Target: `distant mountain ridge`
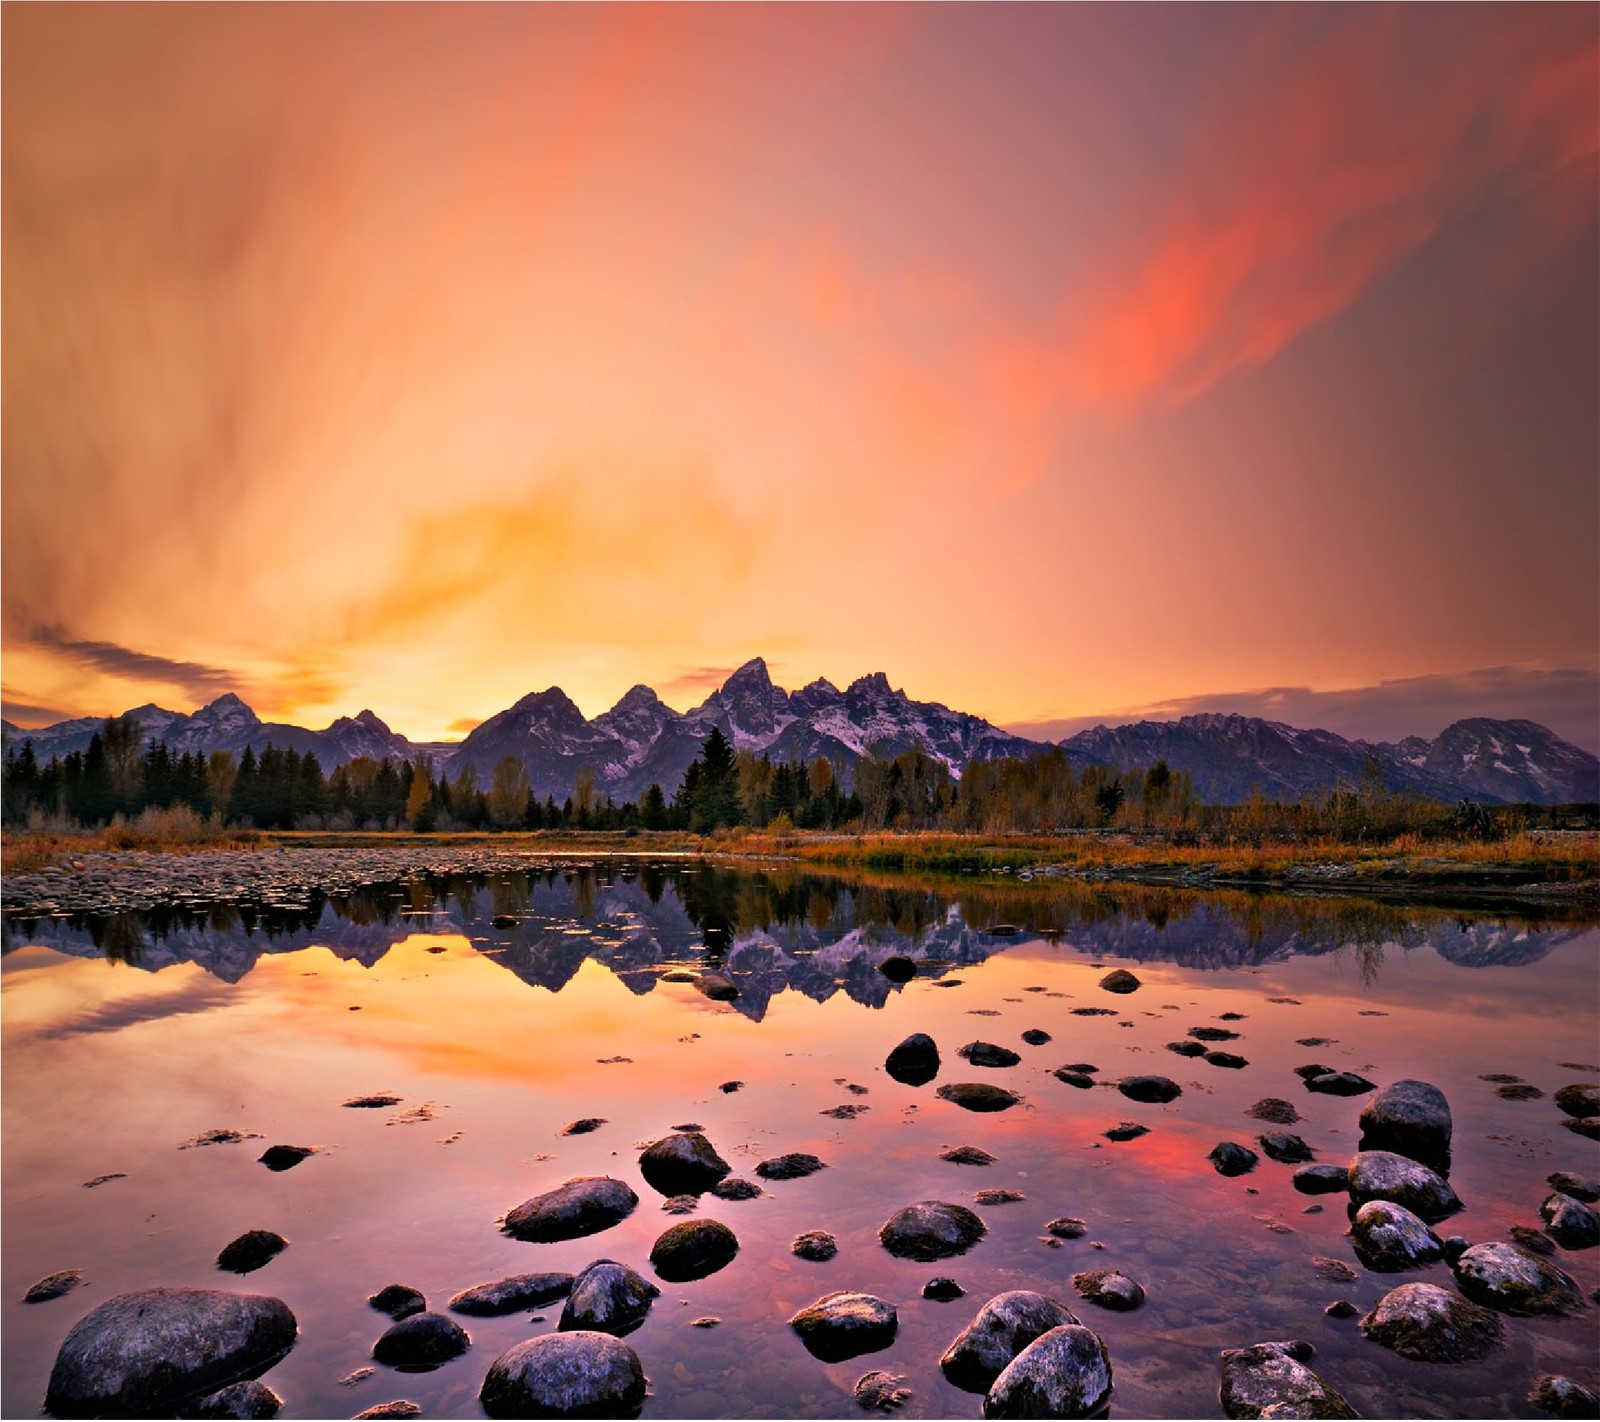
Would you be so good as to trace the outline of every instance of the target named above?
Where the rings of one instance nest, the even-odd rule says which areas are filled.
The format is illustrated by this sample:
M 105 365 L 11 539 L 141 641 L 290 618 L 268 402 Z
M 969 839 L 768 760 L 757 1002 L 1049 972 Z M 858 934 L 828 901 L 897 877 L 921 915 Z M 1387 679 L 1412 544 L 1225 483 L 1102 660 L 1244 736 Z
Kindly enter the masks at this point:
M 655 783 L 671 796 L 715 725 L 734 745 L 781 761 L 826 758 L 847 775 L 860 758 L 920 749 L 959 776 L 975 761 L 1038 755 L 1056 747 L 1010 734 L 979 717 L 908 697 L 877 672 L 839 689 L 823 678 L 791 693 L 772 683 L 765 661 L 755 657 L 686 714 L 674 711 L 648 686 L 636 685 L 607 711 L 589 720 L 557 686 L 531 694 L 481 723 L 459 745 L 413 744 L 370 711 L 340 718 L 321 731 L 263 721 L 232 693 L 188 716 L 151 705 L 135 708 L 146 740 L 164 740 L 177 751 L 261 750 L 267 743 L 316 755 L 325 772 L 359 756 L 423 759 L 451 777 L 470 764 L 485 785 L 496 764 L 508 754 L 524 762 L 534 794 L 565 799 L 580 769 L 592 770 L 600 795 L 632 801 Z M 1240 715 L 1206 714 L 1083 731 L 1058 743 L 1072 764 L 1144 768 L 1161 761 L 1192 776 L 1198 796 L 1211 803 L 1238 803 L 1256 790 L 1279 800 L 1359 784 L 1372 763 L 1389 789 L 1445 801 L 1562 803 L 1600 800 L 1600 760 L 1532 721 L 1473 718 L 1457 721 L 1432 740 L 1411 736 L 1397 743 L 1371 743 Z M 85 748 L 102 721 L 83 717 L 34 731 L 0 722 L 6 748 L 31 740 L 41 761 Z

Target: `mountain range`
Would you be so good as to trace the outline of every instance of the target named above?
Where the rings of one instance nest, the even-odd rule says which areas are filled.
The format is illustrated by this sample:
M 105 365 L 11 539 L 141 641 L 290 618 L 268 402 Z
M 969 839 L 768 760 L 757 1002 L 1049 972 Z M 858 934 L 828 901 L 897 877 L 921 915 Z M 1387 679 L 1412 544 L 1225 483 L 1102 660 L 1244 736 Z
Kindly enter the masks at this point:
M 679 714 L 646 685 L 635 686 L 609 710 L 589 720 L 559 687 L 531 694 L 483 722 L 458 744 L 411 743 L 368 709 L 318 730 L 263 721 L 238 697 L 228 693 L 189 716 L 149 704 L 132 710 L 147 741 L 163 740 L 176 751 L 260 750 L 269 743 L 316 755 L 325 772 L 360 756 L 423 759 L 451 777 L 470 764 L 483 785 L 505 755 L 522 760 L 535 795 L 565 798 L 581 768 L 593 770 L 600 794 L 631 801 L 657 783 L 670 797 L 715 726 L 738 748 L 766 754 L 776 761 L 827 758 L 847 777 L 859 758 L 920 749 L 959 776 L 973 761 L 1038 755 L 1056 747 L 1008 733 L 976 716 L 908 697 L 877 672 L 840 689 L 822 678 L 792 693 L 774 685 L 762 658 L 740 667 L 698 706 Z M 1256 790 L 1282 800 L 1359 782 L 1375 763 L 1388 789 L 1446 801 L 1562 803 L 1600 800 L 1600 760 L 1532 721 L 1474 718 L 1455 722 L 1432 740 L 1412 735 L 1396 743 L 1349 740 L 1334 733 L 1236 715 L 1211 714 L 1085 730 L 1058 743 L 1074 766 L 1148 767 L 1160 760 L 1192 777 L 1201 800 L 1235 804 Z M 85 717 L 31 731 L 0 721 L 0 735 L 7 749 L 31 740 L 41 762 L 85 748 L 102 721 Z

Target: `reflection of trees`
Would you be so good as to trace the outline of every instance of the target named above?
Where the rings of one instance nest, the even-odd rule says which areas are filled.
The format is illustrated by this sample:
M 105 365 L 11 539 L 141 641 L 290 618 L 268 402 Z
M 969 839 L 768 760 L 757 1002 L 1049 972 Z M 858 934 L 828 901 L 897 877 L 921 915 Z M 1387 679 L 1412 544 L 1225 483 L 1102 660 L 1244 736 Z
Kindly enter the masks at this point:
M 576 910 L 579 917 L 587 919 L 592 918 L 595 913 L 596 882 L 592 867 L 588 865 L 582 865 L 566 877 L 573 890 Z
M 641 870 L 640 883 L 652 904 L 659 904 L 668 878 L 660 865 L 648 864 Z
M 507 874 L 494 877 L 489 884 L 492 914 L 520 916 L 528 910 L 531 900 L 531 882 L 526 874 Z
M 122 912 L 104 920 L 97 943 L 108 960 L 136 966 L 143 956 L 146 945 L 145 933 L 139 914 Z

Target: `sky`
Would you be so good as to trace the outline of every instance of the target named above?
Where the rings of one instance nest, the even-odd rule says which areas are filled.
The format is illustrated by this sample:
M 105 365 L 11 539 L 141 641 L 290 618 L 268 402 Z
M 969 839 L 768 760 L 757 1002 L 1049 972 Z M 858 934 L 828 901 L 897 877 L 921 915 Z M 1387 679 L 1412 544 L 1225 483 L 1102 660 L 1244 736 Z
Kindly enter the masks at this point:
M 235 690 L 264 717 L 318 726 L 367 706 L 414 740 L 452 738 L 531 691 L 558 684 L 591 716 L 642 681 L 685 709 L 756 654 L 786 687 L 883 671 L 909 693 L 1024 729 L 1223 708 L 1356 734 L 1434 734 L 1460 715 L 1526 716 L 1594 749 L 1600 737 L 1600 12 L 1591 6 L 520 6 L 6 4 L 0 8 L 1 698 L 22 725 L 154 703 L 185 711 Z

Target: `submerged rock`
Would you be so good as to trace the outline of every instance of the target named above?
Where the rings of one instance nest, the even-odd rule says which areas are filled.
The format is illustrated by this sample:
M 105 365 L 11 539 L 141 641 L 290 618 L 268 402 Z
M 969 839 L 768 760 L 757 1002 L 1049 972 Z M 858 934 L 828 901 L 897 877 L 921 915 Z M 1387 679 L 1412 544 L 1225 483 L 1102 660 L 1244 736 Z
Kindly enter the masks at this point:
M 803 1178 L 826 1168 L 826 1163 L 816 1156 L 805 1153 L 791 1153 L 762 1161 L 755 1168 L 755 1173 L 765 1179 L 779 1181 Z
M 560 1332 L 592 1330 L 623 1336 L 637 1328 L 644 1320 L 659 1289 L 632 1269 L 615 1261 L 599 1260 L 591 1264 L 576 1277 L 558 1322 Z
M 1448 1165 L 1453 1128 L 1451 1111 L 1444 1095 L 1435 1085 L 1405 1078 L 1379 1090 L 1362 1108 L 1358 1122 L 1362 1133 L 1359 1149 L 1389 1151 L 1432 1165 Z
M 880 1370 L 874 1370 L 860 1377 L 853 1386 L 852 1395 L 857 1404 L 868 1410 L 883 1411 L 899 1407 L 912 1398 L 912 1390 L 905 1386 L 906 1378 Z
M 761 1197 L 765 1192 L 753 1182 L 739 1177 L 731 1177 L 719 1181 L 710 1188 L 710 1193 L 718 1198 L 733 1201 L 740 1201 Z
M 980 1166 L 987 1166 L 995 1163 L 997 1158 L 986 1150 L 972 1145 L 963 1145 L 940 1152 L 940 1159 L 951 1163 Z
M 1142 986 L 1142 981 L 1133 973 L 1124 969 L 1115 969 L 1099 979 L 1099 985 L 1103 990 L 1119 994 L 1132 993 Z
M 1245 1115 L 1274 1124 L 1291 1125 L 1299 1122 L 1302 1118 L 1292 1103 L 1284 1099 L 1268 1097 L 1257 1101 L 1245 1109 Z
M 908 1085 L 920 1086 L 934 1079 L 940 1070 L 940 1057 L 934 1040 L 926 1034 L 916 1033 L 907 1037 L 890 1052 L 885 1063 L 885 1070 L 892 1079 Z
M 214 1290 L 155 1288 L 117 1296 L 98 1306 L 72 1327 L 61 1346 L 49 1379 L 45 1407 L 57 1416 L 169 1414 L 177 1405 L 264 1370 L 290 1351 L 298 1332 L 294 1315 L 279 1298 Z
M 187 1419 L 266 1419 L 275 1417 L 282 1406 L 282 1400 L 268 1387 L 256 1379 L 233 1384 L 203 1397 L 178 1410 L 177 1417 Z
M 1314 1152 L 1300 1136 L 1287 1132 L 1268 1132 L 1257 1137 L 1263 1150 L 1272 1160 L 1287 1164 L 1299 1164 L 1314 1160 Z
M 958 1050 L 958 1055 L 975 1066 L 990 1068 L 1005 1068 L 1017 1065 L 1021 1060 L 1020 1055 L 1008 1048 L 980 1040 L 966 1044 Z
M 1512 1243 L 1492 1242 L 1470 1246 L 1452 1264 L 1458 1286 L 1470 1299 L 1507 1313 L 1523 1315 L 1567 1315 L 1581 1312 L 1586 1306 L 1576 1282 L 1556 1265 Z
M 962 1254 L 984 1237 L 987 1228 L 981 1218 L 964 1206 L 935 1201 L 924 1201 L 909 1205 L 896 1212 L 879 1230 L 879 1239 L 884 1248 L 894 1256 L 927 1262 Z
M 1105 1138 L 1115 1142 L 1124 1142 L 1136 1139 L 1149 1133 L 1149 1129 L 1142 1124 L 1124 1121 L 1105 1130 L 1102 1134 Z
M 421 1406 L 409 1399 L 399 1399 L 376 1405 L 355 1414 L 355 1422 L 378 1422 L 378 1419 L 406 1419 L 422 1417 Z
M 644 1149 L 639 1158 L 640 1169 L 646 1181 L 663 1195 L 696 1194 L 708 1189 L 730 1173 L 731 1167 L 716 1151 L 705 1136 L 698 1132 L 678 1132 L 661 1138 Z
M 243 1274 L 259 1269 L 287 1247 L 287 1241 L 282 1236 L 268 1230 L 250 1230 L 233 1240 L 220 1251 L 216 1261 L 217 1267 L 223 1270 Z
M 1042 1046 L 1053 1040 L 1051 1034 L 1041 1029 L 1029 1029 L 1021 1032 L 1021 1040 L 1031 1046 Z
M 1089 1418 L 1103 1412 L 1112 1391 L 1112 1370 L 1102 1339 L 1082 1325 L 1065 1325 L 1045 1333 L 1024 1348 L 995 1381 L 984 1400 L 983 1415 L 988 1419 Z
M 945 1276 L 936 1276 L 924 1285 L 920 1293 L 923 1298 L 935 1301 L 948 1302 L 965 1295 L 965 1291 L 955 1280 Z
M 1311 1092 L 1345 1097 L 1363 1094 L 1374 1089 L 1374 1083 L 1358 1074 L 1346 1072 L 1330 1071 L 1305 1078 L 1306 1089 Z
M 1195 1040 L 1179 1040 L 1165 1044 L 1165 1050 L 1184 1057 L 1193 1058 L 1204 1057 L 1207 1053 L 1207 1049 L 1203 1043 Z
M 1372 1200 L 1362 1205 L 1352 1220 L 1350 1232 L 1355 1253 L 1369 1269 L 1382 1272 L 1394 1272 L 1422 1266 L 1443 1257 L 1442 1241 L 1416 1215 L 1402 1206 L 1385 1200 Z
M 636 1194 L 622 1181 L 603 1176 L 573 1178 L 555 1189 L 525 1201 L 507 1214 L 502 1225 L 503 1231 L 519 1239 L 532 1242 L 554 1242 L 591 1235 L 612 1227 L 630 1214 L 639 1202 Z
M 650 1262 L 659 1276 L 668 1282 L 685 1282 L 704 1278 L 726 1266 L 737 1255 L 739 1247 L 736 1236 L 728 1227 L 716 1221 L 702 1219 L 673 1226 L 658 1237 L 651 1249 Z
M 1208 1154 L 1208 1159 L 1218 1173 L 1226 1177 L 1233 1177 L 1252 1171 L 1258 1163 L 1258 1156 L 1248 1148 L 1236 1142 L 1225 1141 L 1217 1144 Z
M 571 1331 L 544 1335 L 519 1343 L 499 1356 L 490 1367 L 478 1395 L 488 1416 L 498 1418 L 636 1418 L 642 1410 L 647 1384 L 641 1363 L 633 1348 L 604 1332 Z
M 83 1280 L 82 1271 L 75 1269 L 53 1272 L 44 1277 L 28 1288 L 21 1301 L 28 1303 L 36 1303 L 53 1300 L 63 1296 L 79 1285 Z
M 1348 1167 L 1348 1188 L 1352 1201 L 1358 1205 L 1372 1199 L 1383 1199 L 1402 1205 L 1427 1223 L 1435 1223 L 1461 1208 L 1461 1203 L 1445 1179 L 1426 1166 L 1409 1158 L 1385 1151 L 1360 1151 L 1353 1157 Z
M 1226 1417 L 1237 1419 L 1278 1418 L 1353 1418 L 1357 1416 L 1343 1397 L 1307 1366 L 1308 1356 L 1297 1356 L 1297 1347 L 1279 1342 L 1268 1342 L 1222 1352 L 1221 1404 Z
M 939 1097 L 965 1109 L 976 1112 L 995 1112 L 1007 1109 L 1018 1104 L 1022 1099 L 1019 1095 L 1003 1088 L 981 1083 L 947 1083 L 936 1090 Z
M 1217 1067 L 1231 1069 L 1242 1069 L 1249 1065 L 1248 1060 L 1236 1054 L 1218 1050 L 1204 1052 L 1204 1059 L 1210 1064 Z
M 788 1322 L 811 1354 L 826 1362 L 838 1362 L 886 1347 L 894 1340 L 898 1322 L 895 1308 L 881 1298 L 860 1292 L 837 1291 L 824 1296 L 792 1316 Z
M 1117 1084 L 1117 1089 L 1128 1098 L 1142 1103 L 1157 1104 L 1170 1102 L 1182 1094 L 1182 1088 L 1169 1078 L 1157 1075 L 1141 1075 L 1121 1079 Z
M 1080 1089 L 1087 1089 L 1096 1085 L 1094 1078 L 1088 1074 L 1071 1070 L 1065 1067 L 1056 1070 L 1053 1074 L 1057 1080 L 1067 1085 Z
M 1295 1171 L 1290 1180 L 1294 1188 L 1303 1194 L 1320 1194 L 1346 1191 L 1348 1187 L 1348 1172 L 1346 1166 L 1330 1163 L 1321 1163 L 1303 1166 Z
M 448 1307 L 453 1311 L 472 1316 L 495 1316 L 544 1306 L 568 1295 L 574 1282 L 573 1274 L 558 1272 L 520 1274 L 477 1285 L 457 1293 L 448 1302 Z
M 1499 1318 L 1487 1309 L 1435 1285 L 1415 1282 L 1402 1285 L 1385 1295 L 1359 1325 L 1362 1334 L 1408 1359 L 1436 1363 L 1458 1363 L 1482 1357 L 1501 1341 L 1502 1327 Z
M 1560 1191 L 1547 1197 L 1540 1206 L 1540 1212 L 1547 1232 L 1564 1250 L 1579 1250 L 1592 1248 L 1600 1243 L 1600 1214 L 1588 1205 Z
M 465 1353 L 470 1345 L 470 1337 L 458 1323 L 442 1314 L 424 1311 L 410 1315 L 393 1324 L 375 1343 L 371 1354 L 379 1362 L 407 1369 L 423 1369 L 435 1367 Z
M 1538 1378 L 1526 1401 L 1535 1407 L 1558 1418 L 1588 1419 L 1600 1418 L 1600 1394 L 1565 1376 L 1547 1374 Z
M 950 1383 L 967 1391 L 984 1392 L 1027 1345 L 1053 1328 L 1080 1323 L 1077 1317 L 1057 1299 L 1032 1291 L 1014 1289 L 989 1299 L 947 1348 L 939 1364 Z
M 1073 1217 L 1061 1217 L 1050 1221 L 1044 1226 L 1048 1234 L 1059 1239 L 1079 1239 L 1088 1231 L 1084 1220 Z
M 838 1249 L 835 1237 L 826 1231 L 814 1230 L 799 1234 L 791 1243 L 791 1252 L 798 1257 L 813 1262 L 827 1262 L 837 1255 Z
M 257 1159 L 271 1171 L 280 1172 L 292 1168 L 317 1151 L 312 1147 L 285 1145 L 274 1145 L 269 1148 Z
M 1107 1270 L 1095 1270 L 1076 1273 L 1072 1279 L 1073 1286 L 1085 1300 L 1114 1311 L 1130 1311 L 1139 1307 L 1145 1300 L 1145 1291 L 1138 1283 L 1119 1271 Z
M 580 1118 L 567 1123 L 558 1134 L 562 1136 L 571 1136 L 591 1133 L 607 1123 L 607 1118 Z
M 1564 1085 L 1554 1093 L 1555 1104 L 1566 1115 L 1573 1118 L 1588 1118 L 1600 1116 L 1600 1084 L 1592 1082 L 1581 1082 Z

